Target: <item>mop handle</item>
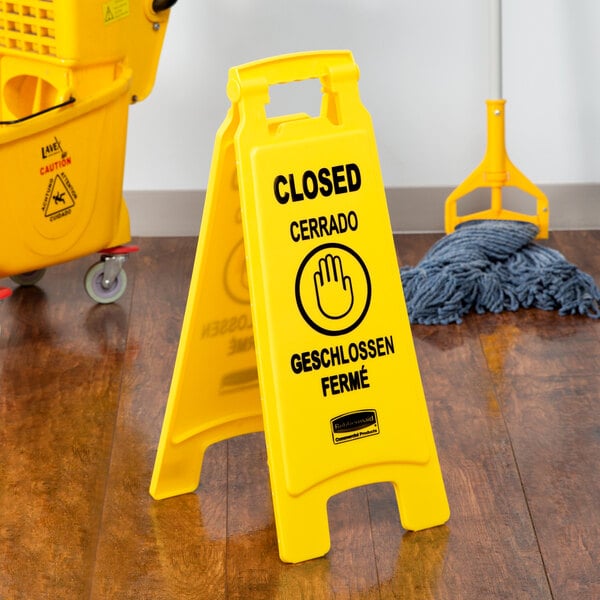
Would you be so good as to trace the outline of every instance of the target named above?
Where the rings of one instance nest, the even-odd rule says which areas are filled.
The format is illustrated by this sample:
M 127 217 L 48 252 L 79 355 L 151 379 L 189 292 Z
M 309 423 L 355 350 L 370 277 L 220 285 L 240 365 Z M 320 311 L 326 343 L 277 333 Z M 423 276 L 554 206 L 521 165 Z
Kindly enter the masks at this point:
M 490 0 L 490 94 L 490 99 L 502 99 L 502 4 L 501 0 Z

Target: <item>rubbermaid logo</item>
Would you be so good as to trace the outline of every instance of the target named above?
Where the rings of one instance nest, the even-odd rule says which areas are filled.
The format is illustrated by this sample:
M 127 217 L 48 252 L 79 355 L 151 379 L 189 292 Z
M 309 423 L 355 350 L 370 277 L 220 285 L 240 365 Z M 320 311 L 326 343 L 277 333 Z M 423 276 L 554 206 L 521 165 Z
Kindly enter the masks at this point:
M 333 440 L 335 444 L 346 442 L 377 434 L 379 433 L 379 427 L 376 410 L 366 409 L 365 410 L 350 412 L 331 419 L 331 425 Z

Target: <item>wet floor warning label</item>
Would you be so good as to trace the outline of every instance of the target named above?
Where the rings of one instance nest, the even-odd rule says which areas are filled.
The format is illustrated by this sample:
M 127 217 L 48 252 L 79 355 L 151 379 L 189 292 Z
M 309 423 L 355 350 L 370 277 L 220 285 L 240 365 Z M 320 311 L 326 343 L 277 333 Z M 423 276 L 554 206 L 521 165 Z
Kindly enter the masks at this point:
M 109 24 L 129 16 L 130 12 L 130 4 L 129 0 L 112 0 L 102 5 L 104 24 Z
M 78 196 L 65 173 L 60 173 L 49 180 L 42 208 L 44 215 L 48 220 L 52 221 L 69 215 L 75 205 L 75 200 Z

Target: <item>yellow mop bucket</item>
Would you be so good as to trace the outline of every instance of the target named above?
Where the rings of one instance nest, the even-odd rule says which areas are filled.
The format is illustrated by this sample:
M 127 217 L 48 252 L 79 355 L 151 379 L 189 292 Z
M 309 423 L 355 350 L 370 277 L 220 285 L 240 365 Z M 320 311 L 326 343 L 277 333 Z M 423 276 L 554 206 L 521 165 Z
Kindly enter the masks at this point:
M 2 164 L 3 229 L 0 233 L 0 277 L 11 276 L 15 282 L 27 285 L 38 281 L 46 267 L 104 250 L 102 260 L 89 271 L 85 281 L 87 293 L 98 302 L 113 302 L 125 292 L 126 278 L 122 266 L 127 254 L 137 248 L 122 246 L 130 240 L 129 216 L 122 194 L 122 189 L 129 104 L 147 97 L 152 87 L 164 36 L 170 2 L 145 0 L 87 0 L 85 4 L 72 0 L 46 0 L 0 4 L 0 157 Z

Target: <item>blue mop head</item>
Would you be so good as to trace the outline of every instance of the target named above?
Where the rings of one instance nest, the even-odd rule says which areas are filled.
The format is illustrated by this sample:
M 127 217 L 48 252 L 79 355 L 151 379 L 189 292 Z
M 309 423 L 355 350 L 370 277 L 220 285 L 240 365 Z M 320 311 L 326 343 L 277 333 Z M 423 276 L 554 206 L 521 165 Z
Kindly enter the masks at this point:
M 400 270 L 410 321 L 427 325 L 461 323 L 464 315 L 473 310 L 480 314 L 487 312 L 495 313 L 533 307 L 548 310 L 557 310 L 562 315 L 579 314 L 600 319 L 600 291 L 592 277 L 567 261 L 561 252 L 533 243 L 539 229 L 533 224 L 519 221 L 483 220 L 463 222 L 455 231 L 436 242 L 416 267 L 404 266 Z

